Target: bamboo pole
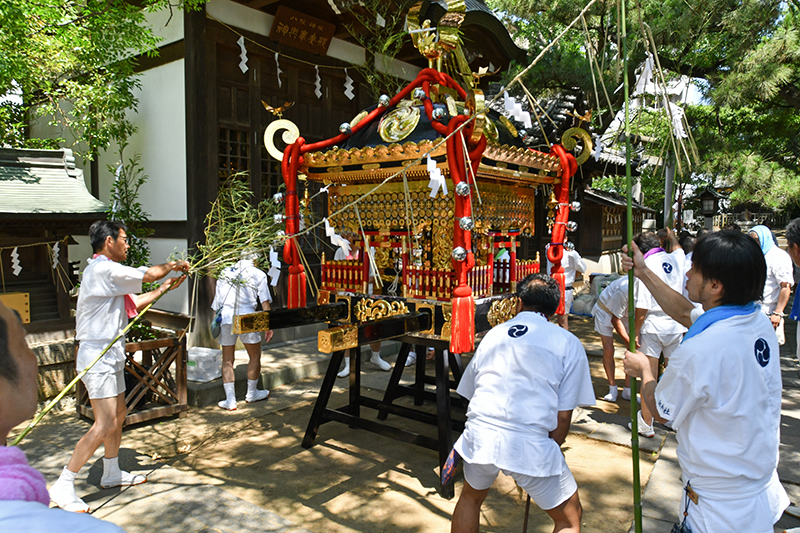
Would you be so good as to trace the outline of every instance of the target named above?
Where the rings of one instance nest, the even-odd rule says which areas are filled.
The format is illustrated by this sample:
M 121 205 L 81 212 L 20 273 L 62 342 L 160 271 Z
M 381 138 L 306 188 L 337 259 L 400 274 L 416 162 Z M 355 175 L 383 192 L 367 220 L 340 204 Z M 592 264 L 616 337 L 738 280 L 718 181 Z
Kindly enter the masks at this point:
M 111 347 L 129 331 L 131 327 L 138 323 L 141 318 L 163 295 L 172 290 L 173 284 L 159 295 L 142 310 L 137 316 L 130 320 L 122 332 L 117 335 L 86 368 L 85 368 L 54 398 L 45 407 L 19 435 L 12 441 L 11 445 L 16 446 L 44 417 L 77 383 L 107 352 Z
M 626 182 L 627 204 L 627 237 L 628 253 L 632 257 L 633 220 L 632 199 L 631 154 L 629 110 L 629 91 L 626 16 L 626 0 L 621 0 L 621 10 L 620 23 L 622 39 L 623 65 L 623 81 L 625 106 L 624 121 L 626 149 Z M 636 533 L 642 533 L 642 511 L 641 496 L 639 450 L 637 391 L 637 378 L 631 378 L 631 400 L 630 404 L 632 464 L 633 470 L 634 527 Z M 633 270 L 629 270 L 628 275 L 628 314 L 630 337 L 628 350 L 632 352 L 636 350 L 635 337 L 635 311 Z

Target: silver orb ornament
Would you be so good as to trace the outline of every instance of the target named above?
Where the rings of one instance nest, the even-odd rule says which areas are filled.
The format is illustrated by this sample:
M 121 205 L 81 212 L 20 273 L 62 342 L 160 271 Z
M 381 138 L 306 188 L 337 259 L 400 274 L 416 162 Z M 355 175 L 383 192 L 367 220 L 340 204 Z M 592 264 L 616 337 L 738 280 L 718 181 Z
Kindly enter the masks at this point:
M 573 251 L 575 248 L 575 244 L 570 241 L 569 241 L 564 244 L 564 248 L 569 251 Z
M 570 207 L 571 211 L 575 212 L 579 212 L 581 209 L 581 203 L 578 201 L 573 201 L 570 205 Z
M 346 122 L 340 125 L 339 128 L 340 133 L 344 134 L 348 134 L 352 133 L 352 128 L 350 124 Z
M 285 239 L 286 235 L 285 231 L 283 230 L 278 230 L 276 233 L 276 241 L 281 241 Z
M 432 115 L 434 119 L 439 120 L 443 119 L 445 117 L 446 113 L 445 109 L 440 107 L 437 107 L 433 109 Z
M 277 192 L 279 193 L 275 193 L 272 197 L 273 201 L 276 205 L 278 205 L 284 202 L 284 194 L 281 192 Z
M 424 89 L 418 87 L 418 88 L 414 89 L 413 93 L 413 98 L 420 101 L 425 99 L 426 98 L 426 94 L 424 90 Z
M 282 224 L 286 221 L 286 216 L 283 214 L 276 214 L 273 216 L 274 224 Z
M 463 261 L 466 259 L 467 255 L 467 250 L 462 247 L 457 247 L 453 250 L 452 255 L 453 259 L 457 260 L 458 261 Z
M 573 221 L 568 221 L 566 225 L 566 229 L 571 232 L 573 232 L 577 230 L 578 226 L 577 222 Z
M 459 227 L 463 230 L 467 231 L 471 231 L 474 227 L 474 221 L 469 217 L 461 217 L 459 221 Z
M 523 141 L 528 135 L 527 131 L 523 129 L 520 129 L 518 133 L 521 139 L 522 137 Z
M 379 97 L 379 105 L 382 107 L 388 107 L 390 103 L 391 100 L 389 96 L 385 94 L 384 94 Z
M 470 191 L 470 185 L 463 181 L 458 183 L 455 187 L 455 191 L 457 195 L 461 196 L 465 196 L 469 195 Z

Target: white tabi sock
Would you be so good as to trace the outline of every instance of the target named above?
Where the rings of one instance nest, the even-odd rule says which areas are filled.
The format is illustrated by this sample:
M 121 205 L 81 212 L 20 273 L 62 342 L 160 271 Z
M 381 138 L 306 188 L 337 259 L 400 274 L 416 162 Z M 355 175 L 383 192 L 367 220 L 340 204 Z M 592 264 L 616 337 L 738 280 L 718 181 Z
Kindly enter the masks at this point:
M 337 377 L 343 378 L 348 376 L 350 372 L 350 360 L 349 356 L 345 356 L 344 359 L 344 365 L 343 370 L 340 371 L 337 375 Z
M 103 478 L 118 477 L 120 472 L 118 457 L 110 458 L 105 458 L 104 456 L 103 461 L 104 468 L 103 471 Z
M 251 396 L 254 395 L 257 389 L 258 381 L 258 379 L 252 380 L 248 379 L 247 382 L 247 395 Z
M 226 395 L 226 401 L 231 402 L 236 402 L 235 387 L 235 381 L 230 383 L 223 383 L 224 391 Z
M 389 371 L 392 369 L 391 365 L 380 357 L 380 352 L 371 351 L 372 355 L 371 354 L 370 362 L 374 364 L 381 370 L 385 371 Z

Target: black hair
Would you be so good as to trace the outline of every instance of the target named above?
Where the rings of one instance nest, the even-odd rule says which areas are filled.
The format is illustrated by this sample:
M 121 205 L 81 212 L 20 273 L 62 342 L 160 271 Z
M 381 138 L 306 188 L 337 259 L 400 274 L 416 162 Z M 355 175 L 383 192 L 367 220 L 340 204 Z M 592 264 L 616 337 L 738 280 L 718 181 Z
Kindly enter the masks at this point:
M 636 244 L 642 253 L 644 254 L 653 249 L 661 247 L 661 244 L 656 234 L 651 232 L 642 232 L 634 236 L 633 240 Z
M 527 276 L 517 284 L 517 296 L 522 302 L 523 310 L 542 313 L 548 317 L 554 315 L 559 305 L 561 297 L 560 287 L 556 281 L 549 275 L 540 273 L 535 273 Z
M 696 241 L 696 238 L 690 235 L 685 235 L 678 241 L 681 247 L 686 254 L 690 253 L 693 249 Z
M 692 259 L 692 268 L 697 270 L 706 280 L 716 280 L 723 285 L 723 293 L 719 305 L 742 305 L 762 299 L 767 272 L 764 256 L 756 240 L 741 232 L 729 230 L 724 230 L 709 234 L 696 242 Z
M 115 220 L 99 220 L 94 222 L 89 229 L 89 237 L 93 252 L 97 253 L 103 248 L 106 240 L 109 236 L 116 240 L 118 238 L 120 230 L 123 230 L 127 232 L 127 226 L 122 222 Z
M 796 244 L 800 245 L 800 217 L 798 217 L 789 222 L 785 229 L 785 237 L 789 245 Z
M 0 377 L 12 383 L 17 383 L 19 373 L 17 363 L 11 353 L 9 345 L 8 329 L 8 325 L 4 318 L 0 315 Z
M 705 228 L 701 228 L 697 230 L 696 235 L 696 239 L 699 240 L 704 237 L 711 233 L 712 233 L 712 231 L 708 229 Z

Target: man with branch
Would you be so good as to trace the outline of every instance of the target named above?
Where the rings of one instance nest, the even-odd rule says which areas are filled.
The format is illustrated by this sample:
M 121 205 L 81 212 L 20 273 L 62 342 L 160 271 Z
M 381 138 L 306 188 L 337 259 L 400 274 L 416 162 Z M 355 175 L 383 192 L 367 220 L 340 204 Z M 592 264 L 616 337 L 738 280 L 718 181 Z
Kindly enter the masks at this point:
M 774 328 L 757 303 L 763 292 L 767 269 L 759 244 L 743 233 L 723 230 L 697 241 L 686 286 L 691 300 L 702 304 L 705 313 L 669 286 L 649 268 L 638 247 L 633 245 L 634 258 L 623 256 L 623 269 L 635 265 L 634 273 L 648 288 L 665 312 L 689 329 L 681 345 L 673 352 L 669 365 L 659 382 L 647 356 L 641 352 L 627 352 L 624 363 L 626 373 L 642 379 L 642 401 L 660 422 L 670 421 L 678 436 L 677 454 L 687 495 L 683 516 L 687 530 L 696 533 L 746 530 L 756 533 L 769 533 L 790 502 L 777 476 L 782 386 L 778 344 Z
M 79 441 L 70 460 L 59 478 L 50 489 L 50 497 L 57 506 L 68 511 L 88 512 L 90 507 L 75 493 L 74 480 L 79 470 L 92 456 L 101 443 L 105 446 L 103 475 L 100 484 L 104 488 L 133 485 L 145 482 L 147 478 L 120 470 L 118 456 L 123 425 L 126 415 L 124 368 L 126 358 L 124 335 L 112 344 L 113 340 L 121 334 L 130 318 L 165 292 L 178 286 L 185 277 L 170 277 L 155 290 L 136 296 L 142 289 L 142 284 L 154 282 L 174 271 L 185 272 L 190 268 L 186 261 L 173 261 L 148 268 L 137 269 L 119 264 L 126 259 L 129 246 L 127 240 L 126 227 L 122 222 L 102 220 L 93 223 L 88 232 L 94 254 L 83 274 L 76 310 L 76 340 L 80 342 L 76 362 L 78 372 L 90 367 L 82 379 L 90 400 L 95 419 L 91 428 Z M 108 350 L 95 362 L 104 349 Z

